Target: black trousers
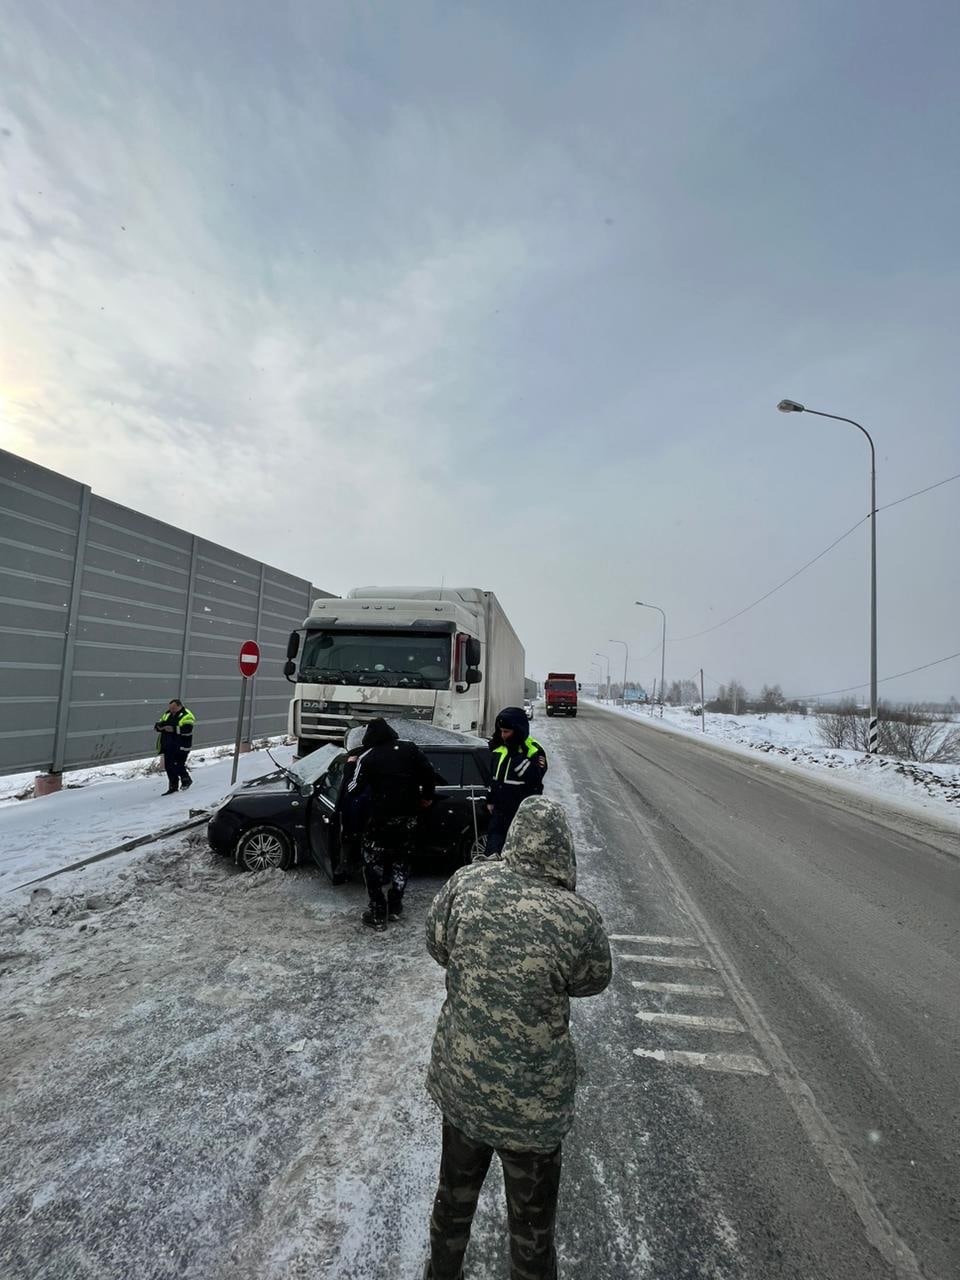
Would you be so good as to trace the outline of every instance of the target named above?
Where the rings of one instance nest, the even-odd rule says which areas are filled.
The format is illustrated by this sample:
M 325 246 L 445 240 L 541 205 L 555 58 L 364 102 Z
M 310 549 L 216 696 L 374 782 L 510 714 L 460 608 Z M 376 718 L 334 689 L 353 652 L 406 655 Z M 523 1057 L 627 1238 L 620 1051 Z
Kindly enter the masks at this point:
M 486 835 L 486 845 L 485 852 L 488 857 L 498 854 L 502 851 L 509 828 L 515 815 L 516 810 L 503 810 L 495 808 L 489 819 Z
M 381 915 L 389 909 L 400 907 L 409 875 L 410 863 L 415 844 L 417 825 L 416 817 L 399 816 L 380 819 L 371 819 L 364 830 L 361 846 L 364 879 L 371 907 L 375 915 Z M 388 890 L 385 898 L 384 887 Z
M 511 1280 L 556 1280 L 558 1274 L 554 1233 L 561 1168 L 561 1146 L 550 1153 L 497 1151 L 503 1170 L 510 1236 Z M 493 1148 L 475 1142 L 444 1119 L 440 1176 L 430 1224 L 431 1257 L 424 1280 L 461 1280 L 463 1262 L 479 1194 L 494 1153 Z
M 170 788 L 176 791 L 181 783 L 190 783 L 192 780 L 186 768 L 186 761 L 188 757 L 190 748 L 176 745 L 170 749 L 164 746 L 163 753 L 164 766 Z

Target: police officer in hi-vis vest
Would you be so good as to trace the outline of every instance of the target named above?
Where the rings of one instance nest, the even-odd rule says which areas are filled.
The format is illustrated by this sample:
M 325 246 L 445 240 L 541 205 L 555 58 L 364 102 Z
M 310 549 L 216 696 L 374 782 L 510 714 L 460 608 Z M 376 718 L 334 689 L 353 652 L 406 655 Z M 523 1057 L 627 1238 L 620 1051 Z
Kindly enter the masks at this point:
M 530 796 L 543 794 L 543 776 L 547 769 L 547 760 L 543 747 L 531 736 L 528 717 L 520 707 L 507 707 L 497 715 L 494 734 L 490 741 L 492 782 L 487 797 L 487 805 L 490 816 L 486 844 L 486 856 L 499 855 L 511 823 L 522 801 Z
M 168 782 L 168 790 L 162 794 L 169 795 L 192 786 L 192 779 L 186 768 L 186 761 L 192 746 L 192 738 L 195 721 L 194 714 L 177 698 L 170 700 L 168 708 L 160 717 L 154 727 L 157 733 L 157 752 L 162 755 Z

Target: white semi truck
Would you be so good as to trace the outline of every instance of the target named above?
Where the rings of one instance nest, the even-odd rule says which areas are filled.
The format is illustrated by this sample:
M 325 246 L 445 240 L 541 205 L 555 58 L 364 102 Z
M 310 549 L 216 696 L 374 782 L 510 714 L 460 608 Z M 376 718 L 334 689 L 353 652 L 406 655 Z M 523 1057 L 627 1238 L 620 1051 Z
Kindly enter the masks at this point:
M 342 743 L 347 729 L 376 717 L 411 718 L 476 735 L 490 735 L 497 712 L 505 706 L 521 704 L 524 692 L 524 650 L 494 593 L 477 588 L 364 587 L 351 590 L 345 598 L 316 599 L 302 628 L 290 634 L 284 673 L 295 688 L 289 711 L 288 729 L 303 756 L 326 742 Z

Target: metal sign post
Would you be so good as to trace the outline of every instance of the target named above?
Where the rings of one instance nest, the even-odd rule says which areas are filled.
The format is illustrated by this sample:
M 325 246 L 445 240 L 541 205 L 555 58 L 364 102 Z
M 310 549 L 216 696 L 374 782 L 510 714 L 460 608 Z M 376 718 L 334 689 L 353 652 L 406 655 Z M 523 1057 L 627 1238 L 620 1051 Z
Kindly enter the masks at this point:
M 238 659 L 238 663 L 242 679 L 231 779 L 231 788 L 236 782 L 243 729 L 243 720 L 248 680 L 255 674 L 260 662 L 260 649 L 255 641 L 246 641 L 241 647 Z

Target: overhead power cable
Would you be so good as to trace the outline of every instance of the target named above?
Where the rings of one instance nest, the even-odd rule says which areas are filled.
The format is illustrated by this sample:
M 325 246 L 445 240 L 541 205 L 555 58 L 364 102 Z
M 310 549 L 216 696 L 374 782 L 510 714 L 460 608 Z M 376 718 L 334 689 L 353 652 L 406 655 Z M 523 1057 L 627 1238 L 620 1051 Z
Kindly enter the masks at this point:
M 934 667 L 955 659 L 960 658 L 960 651 L 914 668 L 879 679 L 877 683 L 884 683 Z M 864 689 L 869 687 L 869 682 L 857 685 L 818 693 L 790 696 L 789 701 L 795 701 L 820 697 L 827 697 L 842 693 Z
M 730 623 L 759 605 L 794 580 L 849 536 L 871 517 L 868 513 L 814 557 L 786 578 L 753 602 L 735 613 L 703 630 L 683 636 L 669 638 L 667 643 L 677 643 L 706 635 Z M 933 484 L 878 507 L 877 512 L 885 510 L 960 478 L 960 472 Z

